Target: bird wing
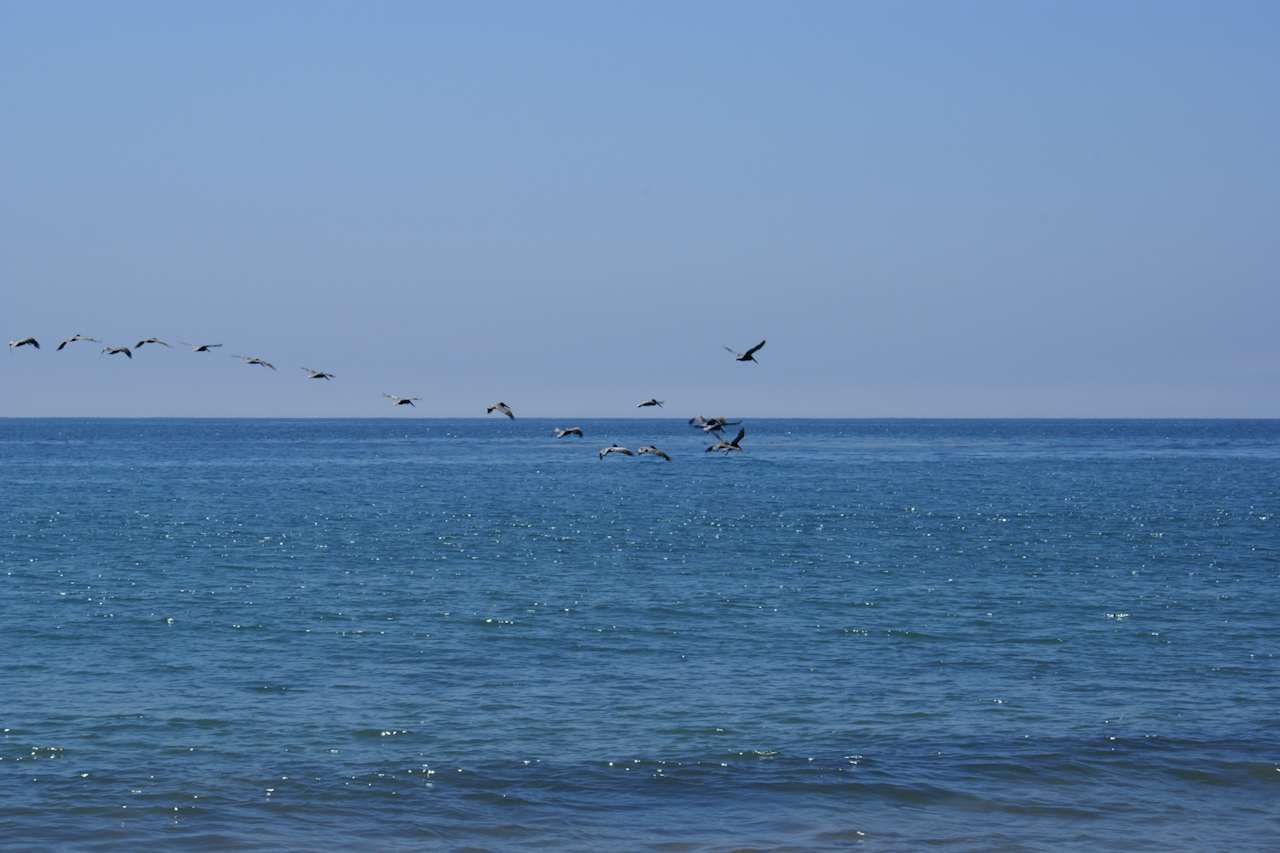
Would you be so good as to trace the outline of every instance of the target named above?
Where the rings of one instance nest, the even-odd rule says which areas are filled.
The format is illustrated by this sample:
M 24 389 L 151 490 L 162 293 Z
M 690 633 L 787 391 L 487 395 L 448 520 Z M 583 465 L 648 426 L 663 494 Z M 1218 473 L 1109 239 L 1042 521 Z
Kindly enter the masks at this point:
M 666 461 L 671 461 L 671 457 L 666 453 L 660 450 L 655 452 L 659 457 Z
M 732 446 L 737 447 L 745 435 L 745 430 L 746 429 L 742 428 L 731 442 L 729 442 Z
M 70 341 L 69 340 L 65 340 L 60 343 L 56 349 L 60 351 L 65 348 Z
M 735 358 L 738 354 L 738 352 L 734 349 L 733 348 L 726 345 L 726 346 L 723 347 L 725 350 L 730 352 L 735 355 Z
M 764 339 L 760 343 L 745 352 L 744 355 L 748 357 L 752 356 L 756 352 L 765 346 L 766 342 Z

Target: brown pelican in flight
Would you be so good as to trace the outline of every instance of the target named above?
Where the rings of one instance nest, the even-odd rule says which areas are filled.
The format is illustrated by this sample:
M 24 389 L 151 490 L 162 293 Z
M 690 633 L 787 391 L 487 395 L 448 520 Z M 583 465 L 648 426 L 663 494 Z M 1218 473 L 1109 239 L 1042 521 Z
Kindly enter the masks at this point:
M 208 353 L 213 349 L 222 347 L 222 344 L 193 344 L 186 342 L 182 342 L 186 345 L 191 347 L 193 352 L 200 353 Z
M 563 428 L 554 428 L 554 433 L 557 438 L 561 438 L 569 436 L 583 437 L 583 430 L 579 427 L 573 426 L 575 427 Z
M 637 404 L 637 408 L 644 407 L 663 407 L 664 401 L 657 400 L 656 398 L 651 398 Z
M 102 353 L 108 355 L 125 354 L 127 358 L 132 359 L 132 351 L 127 347 L 121 346 L 117 347 L 113 346 L 108 346 L 103 348 Z
M 416 408 L 414 401 L 422 399 L 419 397 L 406 397 L 384 393 L 383 396 L 388 399 L 393 401 L 393 406 L 403 406 L 407 405 Z
M 705 452 L 720 451 L 727 453 L 735 451 L 741 451 L 740 442 L 745 435 L 745 429 L 740 429 L 735 438 L 730 441 L 726 441 L 722 438 L 712 445 L 706 448 Z
M 668 462 L 671 462 L 671 457 L 666 453 L 662 451 L 655 446 L 650 445 L 638 448 L 638 453 L 642 455 L 654 455 Z
M 707 433 L 717 433 L 722 431 L 725 426 L 734 425 L 739 425 L 742 421 L 730 421 L 723 417 L 704 418 L 700 415 L 693 418 L 689 419 L 689 424 L 698 428 Z
M 754 357 L 755 353 L 765 346 L 766 341 L 762 340 L 760 343 L 743 352 L 739 352 L 730 347 L 726 346 L 723 348 L 734 354 L 736 360 L 742 362 L 750 361 L 759 364 Z
M 56 349 L 61 352 L 68 344 L 82 341 L 89 342 L 101 342 L 100 340 L 77 333 L 61 342 Z
M 635 456 L 634 452 L 613 442 L 609 447 L 603 448 L 598 451 L 598 457 L 601 461 L 607 456 L 615 453 L 627 456 Z
M 259 365 L 273 370 L 277 370 L 274 365 L 256 356 L 234 355 L 232 357 L 242 360 L 246 365 Z
M 510 419 L 514 419 L 514 413 L 510 406 L 504 402 L 500 401 L 486 408 L 486 414 L 492 413 L 496 411 L 507 416 Z
M 40 345 L 37 339 L 33 337 L 29 337 L 18 340 L 12 340 L 8 342 L 8 346 L 13 350 L 25 346 L 31 346 L 36 349 L 40 349 Z
M 150 337 L 139 341 L 135 346 L 134 349 L 141 349 L 144 345 L 151 344 L 156 344 L 171 348 L 171 345 L 160 339 L 154 337 Z
M 336 377 L 334 374 L 306 367 L 300 368 L 309 373 L 308 379 L 314 379 L 331 380 Z

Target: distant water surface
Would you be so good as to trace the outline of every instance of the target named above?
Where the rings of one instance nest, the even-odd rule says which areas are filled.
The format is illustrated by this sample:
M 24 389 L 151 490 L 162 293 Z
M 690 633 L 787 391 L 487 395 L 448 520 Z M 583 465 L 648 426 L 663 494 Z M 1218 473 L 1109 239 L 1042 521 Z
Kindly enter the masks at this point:
M 907 850 L 1278 850 L 1280 839 L 1280 421 L 749 421 L 742 455 L 705 454 L 706 438 L 678 420 L 580 421 L 587 439 L 553 439 L 549 420 L 426 420 L 410 417 L 371 421 L 2 420 L 0 431 L 0 849 L 362 849 Z M 655 442 L 675 459 L 595 457 L 612 440 L 632 447 Z

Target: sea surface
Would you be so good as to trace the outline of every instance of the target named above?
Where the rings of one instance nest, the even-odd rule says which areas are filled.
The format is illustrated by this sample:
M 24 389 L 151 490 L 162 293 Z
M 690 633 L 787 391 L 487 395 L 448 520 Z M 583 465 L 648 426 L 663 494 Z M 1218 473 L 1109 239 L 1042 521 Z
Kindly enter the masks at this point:
M 706 437 L 679 420 L 585 420 L 586 439 L 553 439 L 550 420 L 431 420 L 408 416 L 382 420 L 0 420 L 0 850 L 846 850 L 1280 850 L 1280 421 L 747 421 L 742 454 L 705 454 Z M 658 444 L 673 460 L 595 456 L 609 442 Z

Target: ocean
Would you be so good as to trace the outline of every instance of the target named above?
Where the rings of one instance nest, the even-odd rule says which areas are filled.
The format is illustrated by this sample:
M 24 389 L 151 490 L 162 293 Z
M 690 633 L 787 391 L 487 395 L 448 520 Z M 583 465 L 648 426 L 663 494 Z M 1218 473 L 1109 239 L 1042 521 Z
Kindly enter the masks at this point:
M 580 420 L 585 439 L 554 439 L 547 420 L 430 420 L 408 415 L 380 420 L 0 420 L 0 849 L 481 850 L 1280 850 L 1280 421 L 747 420 L 742 454 L 706 454 L 707 438 L 678 419 Z M 674 459 L 596 457 L 611 442 L 658 445 Z

